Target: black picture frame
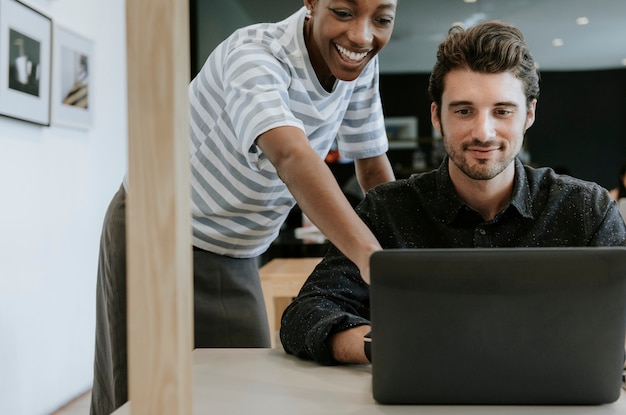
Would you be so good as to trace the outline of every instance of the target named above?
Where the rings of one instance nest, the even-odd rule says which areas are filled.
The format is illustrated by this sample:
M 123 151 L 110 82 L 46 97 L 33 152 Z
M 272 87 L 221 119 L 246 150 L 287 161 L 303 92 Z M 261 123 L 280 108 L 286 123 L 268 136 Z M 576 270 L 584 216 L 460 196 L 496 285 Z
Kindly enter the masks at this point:
M 0 115 L 46 126 L 50 126 L 51 102 L 52 25 L 52 19 L 36 10 L 16 0 L 0 0 Z

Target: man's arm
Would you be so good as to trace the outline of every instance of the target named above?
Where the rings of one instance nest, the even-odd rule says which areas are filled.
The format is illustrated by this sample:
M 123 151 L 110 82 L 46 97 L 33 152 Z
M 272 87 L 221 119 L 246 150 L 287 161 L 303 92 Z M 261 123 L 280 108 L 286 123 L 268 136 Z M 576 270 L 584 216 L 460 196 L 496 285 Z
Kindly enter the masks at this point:
M 297 127 L 280 127 L 268 131 L 257 138 L 257 144 L 276 169 L 280 178 L 287 186 L 302 210 L 329 240 L 357 265 L 364 280 L 369 283 L 369 258 L 373 252 L 381 249 L 380 245 L 369 229 L 357 215 L 341 190 L 328 166 L 312 148 L 304 132 Z
M 335 338 L 332 342 L 337 342 L 336 346 L 331 345 L 331 337 L 339 333 L 352 330 L 361 326 L 369 327 L 369 286 L 360 278 L 357 267 L 332 245 L 327 254 L 306 281 L 297 297 L 291 302 L 283 314 L 281 321 L 280 336 L 282 344 L 286 352 L 304 359 L 309 359 L 325 365 L 338 364 L 337 357 L 347 362 L 351 355 L 343 358 L 332 350 L 333 347 L 343 348 L 346 353 L 353 347 L 343 345 L 341 336 Z M 362 335 L 359 339 L 361 350 L 364 348 Z M 354 350 L 358 348 L 355 341 Z
M 340 363 L 365 364 L 370 363 L 365 353 L 364 346 L 364 336 L 371 331 L 371 326 L 367 325 L 363 325 L 334 334 L 329 339 L 329 346 L 334 359 Z

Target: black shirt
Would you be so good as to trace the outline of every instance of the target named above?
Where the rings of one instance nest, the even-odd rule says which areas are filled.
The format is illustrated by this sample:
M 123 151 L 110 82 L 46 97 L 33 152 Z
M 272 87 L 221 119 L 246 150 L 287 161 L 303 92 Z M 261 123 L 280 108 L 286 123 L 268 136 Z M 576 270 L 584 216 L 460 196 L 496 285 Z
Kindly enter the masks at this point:
M 530 168 L 516 159 L 514 185 L 510 204 L 495 216 L 493 220 L 486 221 L 458 198 L 450 179 L 447 158 L 438 169 L 431 172 L 413 175 L 407 179 L 381 185 L 369 191 L 362 203 L 357 206 L 357 213 L 371 229 L 384 249 L 402 248 L 504 247 L 613 246 L 626 244 L 626 225 L 608 191 L 597 184 L 557 174 L 550 168 Z M 357 267 L 332 245 L 328 252 L 301 289 L 300 293 L 283 314 L 280 335 L 283 346 L 288 353 L 324 364 L 336 364 L 326 344 L 329 335 L 357 326 L 369 324 L 369 287 L 361 278 Z

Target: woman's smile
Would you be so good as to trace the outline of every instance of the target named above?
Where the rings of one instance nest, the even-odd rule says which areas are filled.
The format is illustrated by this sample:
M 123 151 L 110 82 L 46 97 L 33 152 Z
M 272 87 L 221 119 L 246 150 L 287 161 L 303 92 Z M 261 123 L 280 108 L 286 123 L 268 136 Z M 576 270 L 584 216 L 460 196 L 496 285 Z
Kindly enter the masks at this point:
M 360 52 L 361 53 L 351 51 L 346 48 L 342 47 L 341 45 L 335 44 L 336 49 L 337 49 L 342 57 L 346 60 L 351 62 L 360 63 L 365 60 L 370 51 Z

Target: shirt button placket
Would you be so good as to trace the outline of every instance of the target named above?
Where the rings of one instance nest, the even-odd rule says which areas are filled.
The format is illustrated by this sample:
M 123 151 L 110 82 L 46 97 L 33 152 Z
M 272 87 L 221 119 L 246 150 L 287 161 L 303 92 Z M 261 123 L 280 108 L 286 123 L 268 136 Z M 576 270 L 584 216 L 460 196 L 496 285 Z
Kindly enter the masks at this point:
M 480 226 L 476 228 L 474 233 L 475 247 L 488 247 L 490 246 L 490 242 L 487 230 Z

